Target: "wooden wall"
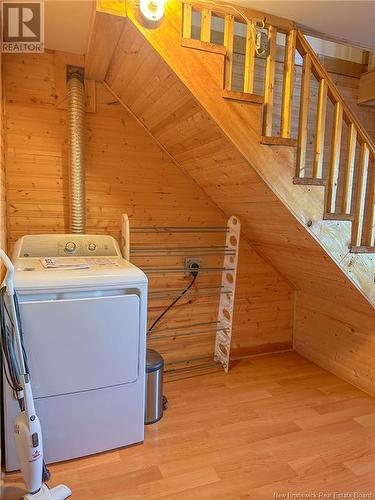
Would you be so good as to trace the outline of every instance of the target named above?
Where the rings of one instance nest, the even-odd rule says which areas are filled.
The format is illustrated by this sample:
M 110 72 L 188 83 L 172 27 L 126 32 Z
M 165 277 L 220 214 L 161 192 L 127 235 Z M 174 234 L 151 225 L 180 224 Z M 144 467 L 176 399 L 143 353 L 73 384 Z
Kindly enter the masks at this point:
M 129 214 L 132 226 L 223 226 L 226 222 L 225 216 L 193 180 L 179 169 L 131 116 L 101 84 L 96 84 L 97 112 L 86 114 L 86 122 L 87 232 L 112 234 L 115 238 L 119 236 L 120 215 L 125 211 Z M 55 68 L 56 56 L 61 60 L 61 55 L 49 52 L 42 55 L 6 55 L 5 60 L 5 80 L 8 148 L 6 160 L 9 243 L 28 233 L 68 232 L 67 187 L 66 112 L 55 107 L 58 83 Z M 293 292 L 289 284 L 253 250 L 246 240 L 242 237 L 240 256 L 233 340 L 233 355 L 239 357 L 255 353 L 291 348 L 292 339 L 293 307 Z M 170 334 L 180 333 L 179 327 L 193 323 L 208 323 L 216 320 L 218 296 L 192 295 L 167 316 L 155 334 L 159 339 L 150 342 L 166 356 L 169 369 L 205 364 L 212 358 L 214 335 L 212 324 L 210 333 L 176 337 Z M 173 235 L 133 234 L 132 246 L 149 246 L 210 245 L 223 244 L 224 235 L 211 233 Z M 189 281 L 183 274 L 158 273 L 150 275 L 150 289 L 183 288 Z M 142 266 L 162 265 L 183 266 L 183 257 L 137 257 L 132 260 Z M 201 292 L 204 287 L 220 285 L 220 273 L 202 273 L 197 282 L 196 291 Z M 171 298 L 160 300 L 150 299 L 150 321 L 158 315 Z M 220 264 L 221 257 L 203 257 L 203 265 Z
M 110 67 L 104 80 L 112 89 L 132 110 L 177 161 L 199 184 L 214 202 L 227 213 L 235 212 L 241 218 L 243 230 L 259 253 L 270 262 L 292 283 L 299 293 L 321 296 L 332 301 L 331 315 L 340 322 L 340 308 L 334 309 L 335 303 L 359 312 L 353 318 L 353 329 L 361 330 L 360 316 L 370 333 L 373 328 L 373 307 L 357 289 L 362 289 L 370 301 L 374 301 L 373 262 L 370 256 L 349 254 L 350 222 L 323 221 L 324 189 L 320 186 L 294 186 L 295 161 L 292 148 L 264 146 L 260 144 L 261 107 L 256 104 L 238 102 L 222 98 L 223 57 L 219 55 L 182 47 L 180 39 L 181 15 L 177 3 L 168 4 L 163 30 L 147 30 L 139 22 L 131 7 L 128 12 L 131 22 L 127 20 L 121 37 L 112 56 Z M 372 361 L 375 351 L 373 342 L 362 345 L 357 338 L 353 342 L 361 354 L 350 362 L 361 376 L 349 378 L 352 382 L 375 393 Z M 331 370 L 339 373 L 334 362 L 336 337 L 333 329 L 331 347 L 323 354 Z M 315 334 L 311 328 L 306 338 Z
M 6 199 L 5 176 L 4 146 L 4 140 L 5 136 L 4 131 L 4 118 L 3 85 L 3 80 L 2 55 L 0 52 L 0 248 L 6 250 Z
M 362 301 L 349 303 L 332 296 L 323 296 L 313 291 L 311 293 L 301 292 L 297 293 L 294 345 L 296 350 L 301 354 L 314 361 L 328 370 L 334 372 L 344 379 L 362 388 L 374 395 L 375 365 L 374 361 L 375 345 L 375 311 L 364 307 Z

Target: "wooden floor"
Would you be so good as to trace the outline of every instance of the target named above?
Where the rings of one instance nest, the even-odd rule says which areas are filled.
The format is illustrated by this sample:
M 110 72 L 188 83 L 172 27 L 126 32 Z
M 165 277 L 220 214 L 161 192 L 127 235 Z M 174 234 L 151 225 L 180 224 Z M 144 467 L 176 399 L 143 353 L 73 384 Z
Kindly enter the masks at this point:
M 228 375 L 220 372 L 167 383 L 164 391 L 169 400 L 169 408 L 160 422 L 146 428 L 145 444 L 52 466 L 52 485 L 63 481 L 73 489 L 73 499 L 147 499 L 155 498 L 178 499 L 252 499 L 293 498 L 273 495 L 277 493 L 310 493 L 331 493 L 335 492 L 351 494 L 351 496 L 333 496 L 324 498 L 375 498 L 375 400 L 362 392 L 293 353 L 286 353 L 255 358 L 237 363 Z M 6 476 L 6 500 L 18 498 L 21 493 L 18 473 Z

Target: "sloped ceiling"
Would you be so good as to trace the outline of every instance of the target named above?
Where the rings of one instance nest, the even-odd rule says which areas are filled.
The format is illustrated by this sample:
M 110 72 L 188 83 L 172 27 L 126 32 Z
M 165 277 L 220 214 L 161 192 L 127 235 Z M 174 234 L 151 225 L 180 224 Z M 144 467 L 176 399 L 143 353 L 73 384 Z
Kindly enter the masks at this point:
M 307 1 L 299 0 L 295 1 L 235 0 L 226 0 L 222 3 L 231 3 L 252 8 L 291 19 L 316 31 L 330 35 L 364 47 L 375 47 L 375 1 L 355 1 L 349 0 L 345 1 L 325 1 L 315 0 Z M 93 0 L 45 0 L 45 39 L 47 48 L 82 54 L 85 52 L 89 30 L 90 17 L 94 4 Z M 170 2 L 177 0 L 166 0 Z M 221 0 L 216 0 L 219 4 Z
M 230 3 L 259 10 L 293 20 L 299 24 L 312 30 L 344 40 L 356 45 L 375 49 L 375 1 L 348 0 L 340 1 L 332 1 L 312 0 L 308 1 L 300 0 L 295 1 L 241 0 L 229 0 Z

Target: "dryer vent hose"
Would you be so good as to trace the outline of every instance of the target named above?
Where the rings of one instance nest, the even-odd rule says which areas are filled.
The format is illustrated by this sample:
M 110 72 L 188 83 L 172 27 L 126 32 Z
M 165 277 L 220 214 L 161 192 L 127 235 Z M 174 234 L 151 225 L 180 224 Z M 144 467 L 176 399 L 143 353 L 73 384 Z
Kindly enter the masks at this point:
M 68 135 L 69 157 L 70 198 L 70 233 L 85 234 L 85 177 L 83 153 L 84 127 L 85 103 L 85 97 L 84 86 L 81 80 L 78 76 L 71 76 L 67 82 L 68 96 Z

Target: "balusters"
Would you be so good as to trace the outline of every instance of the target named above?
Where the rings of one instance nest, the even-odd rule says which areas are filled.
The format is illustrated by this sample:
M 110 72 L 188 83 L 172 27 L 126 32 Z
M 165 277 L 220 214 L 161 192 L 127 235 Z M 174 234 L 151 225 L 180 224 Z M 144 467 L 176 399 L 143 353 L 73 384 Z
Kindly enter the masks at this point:
M 347 160 L 345 168 L 344 188 L 343 197 L 343 212 L 346 214 L 350 214 L 352 205 L 353 189 L 354 174 L 355 158 L 357 139 L 357 130 L 354 124 L 350 123 L 348 131 L 348 143 L 347 147 L 348 151 L 347 156 Z
M 368 144 L 364 142 L 361 147 L 361 150 L 359 166 L 359 173 L 357 195 L 355 214 L 355 217 L 353 225 L 352 238 L 352 246 L 361 246 L 362 240 L 362 236 L 364 221 L 366 199 L 367 183 L 368 175 L 369 153 L 369 149 Z
M 224 45 L 226 48 L 225 68 L 224 85 L 225 90 L 232 90 L 233 61 L 234 37 L 234 15 L 225 15 L 224 32 Z
M 329 176 L 327 190 L 327 212 L 333 214 L 336 212 L 337 193 L 338 186 L 339 168 L 340 159 L 341 139 L 342 132 L 343 112 L 342 104 L 336 101 L 334 113 L 334 121 L 333 126 L 331 147 L 330 166 Z
M 246 40 L 245 56 L 244 77 L 244 92 L 253 93 L 254 87 L 254 78 L 255 56 L 255 45 L 254 34 L 253 29 L 251 23 L 247 23 Z
M 370 221 L 369 232 L 367 240 L 367 245 L 371 247 L 375 247 L 375 166 L 373 162 L 372 177 L 372 194 L 370 210 Z
M 202 8 L 201 15 L 201 41 L 206 42 L 210 42 L 211 40 L 211 12 L 210 10 L 206 8 Z
M 182 37 L 185 38 L 191 38 L 192 34 L 192 5 L 190 4 L 184 3 L 183 6 L 183 18 Z
M 303 65 L 302 78 L 300 102 L 299 122 L 296 164 L 296 177 L 305 177 L 305 165 L 308 129 L 307 131 L 308 123 L 309 97 L 310 91 L 311 67 L 311 59 L 308 53 L 306 53 L 303 58 Z
M 268 34 L 269 50 L 266 61 L 265 91 L 264 97 L 263 118 L 263 136 L 272 136 L 273 111 L 274 91 L 275 73 L 276 45 L 277 27 L 269 26 Z
M 286 38 L 286 44 L 284 66 L 283 88 L 282 101 L 281 128 L 281 137 L 286 138 L 291 138 L 291 132 L 292 110 L 293 91 L 295 62 L 296 38 L 296 30 L 294 29 L 289 31 Z
M 325 129 L 326 115 L 327 93 L 327 81 L 323 78 L 319 83 L 319 90 L 317 110 L 317 118 L 316 131 L 314 152 L 313 173 L 313 177 L 318 179 L 322 179 L 323 175 L 323 161 L 324 147 Z

